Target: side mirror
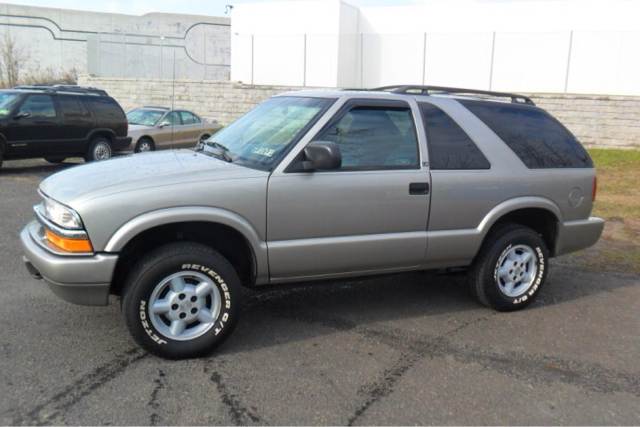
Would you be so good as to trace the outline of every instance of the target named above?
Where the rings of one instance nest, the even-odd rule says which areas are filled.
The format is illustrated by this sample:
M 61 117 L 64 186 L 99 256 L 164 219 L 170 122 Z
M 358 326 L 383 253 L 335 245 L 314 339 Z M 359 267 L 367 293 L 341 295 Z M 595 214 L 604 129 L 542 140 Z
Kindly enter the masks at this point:
M 159 127 L 162 128 L 166 126 L 171 126 L 171 122 L 167 120 L 166 120 L 162 122 Z
M 15 115 L 14 118 L 15 119 L 17 120 L 23 118 L 30 117 L 30 112 L 24 111 Z
M 340 148 L 335 142 L 329 141 L 313 141 L 304 148 L 303 152 L 305 159 L 293 168 L 294 171 L 335 170 L 340 169 L 342 162 L 342 158 Z

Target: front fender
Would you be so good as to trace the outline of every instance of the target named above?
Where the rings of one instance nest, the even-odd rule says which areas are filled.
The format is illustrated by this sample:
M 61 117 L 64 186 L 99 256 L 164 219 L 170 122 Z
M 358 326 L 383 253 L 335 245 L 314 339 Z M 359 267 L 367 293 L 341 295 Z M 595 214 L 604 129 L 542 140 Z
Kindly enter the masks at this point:
M 259 237 L 258 233 L 251 223 L 241 216 L 222 209 L 207 207 L 175 207 L 149 212 L 134 218 L 123 225 L 117 230 L 113 234 L 108 240 L 104 252 L 120 252 L 129 241 L 144 231 L 158 226 L 175 223 L 190 222 L 206 222 L 222 224 L 231 227 L 243 235 L 252 248 L 256 261 L 257 275 L 255 284 L 263 284 L 268 282 L 268 269 L 267 246 Z

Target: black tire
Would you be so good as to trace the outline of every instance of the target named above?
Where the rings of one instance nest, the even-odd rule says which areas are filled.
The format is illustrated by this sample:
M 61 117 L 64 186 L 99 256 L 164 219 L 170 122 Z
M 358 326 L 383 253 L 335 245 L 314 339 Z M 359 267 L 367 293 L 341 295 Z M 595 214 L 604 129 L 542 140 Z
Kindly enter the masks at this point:
M 530 228 L 514 224 L 505 224 L 492 232 L 486 239 L 468 272 L 469 285 L 472 292 L 481 303 L 486 306 L 498 311 L 513 311 L 524 308 L 533 302 L 539 294 L 546 280 L 549 266 L 548 259 L 548 250 L 544 241 L 540 235 Z
M 134 149 L 134 152 L 137 153 L 149 151 L 155 151 L 155 146 L 153 141 L 149 138 L 143 137 L 138 140 Z M 146 150 L 145 147 L 149 147 Z
M 107 160 L 111 158 L 113 153 L 113 149 L 110 142 L 107 138 L 103 137 L 96 137 L 90 143 L 84 158 L 86 162 Z
M 182 359 L 206 356 L 224 342 L 236 325 L 240 312 L 242 293 L 239 277 L 230 263 L 216 251 L 201 244 L 186 242 L 181 242 L 162 246 L 144 256 L 133 268 L 128 275 L 123 288 L 122 308 L 126 324 L 134 340 L 141 346 L 155 355 L 169 359 Z M 212 291 L 207 297 L 199 298 L 190 287 L 208 282 Z M 166 314 L 153 314 L 152 307 L 159 299 L 166 308 Z M 201 313 L 206 311 L 219 314 L 211 316 L 212 321 L 205 323 L 198 320 Z M 180 334 L 172 335 L 174 322 L 187 324 Z M 182 280 L 183 289 L 174 293 L 172 277 Z M 199 276 L 192 280 L 193 275 Z
M 209 137 L 210 139 L 210 135 L 206 134 L 205 134 L 201 136 L 198 142 L 204 141 L 208 139 Z
M 45 162 L 46 161 L 53 164 L 58 164 L 62 163 L 67 159 L 65 158 L 45 158 Z
M 1 148 L 1 145 L 0 148 L 0 168 L 2 167 L 3 161 L 3 152 Z

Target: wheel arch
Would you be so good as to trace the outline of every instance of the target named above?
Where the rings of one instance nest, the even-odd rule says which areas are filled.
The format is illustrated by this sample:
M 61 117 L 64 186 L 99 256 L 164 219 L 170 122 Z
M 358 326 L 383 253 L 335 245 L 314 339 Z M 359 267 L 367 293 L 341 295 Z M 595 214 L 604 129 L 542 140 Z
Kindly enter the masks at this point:
M 555 256 L 557 248 L 560 225 L 562 216 L 559 207 L 549 199 L 538 197 L 523 197 L 504 202 L 494 208 L 484 219 L 479 227 L 482 233 L 482 244 L 487 238 L 497 228 L 507 223 L 517 224 L 531 228 L 536 232 L 541 235 L 547 246 L 551 257 Z
M 116 135 L 114 131 L 110 129 L 106 128 L 99 128 L 93 130 L 88 134 L 87 138 L 87 142 L 88 144 L 93 140 L 98 137 L 106 137 L 112 144 L 114 143 L 116 139 Z
M 105 246 L 105 252 L 118 252 L 120 255 L 111 289 L 116 294 L 124 280 L 127 271 L 144 252 L 160 245 L 176 241 L 191 241 L 204 244 L 218 251 L 230 261 L 238 271 L 244 286 L 268 283 L 268 267 L 266 243 L 261 240 L 257 232 L 247 220 L 232 213 L 213 208 L 199 208 L 173 208 L 152 212 L 135 218 L 124 225 L 114 233 Z

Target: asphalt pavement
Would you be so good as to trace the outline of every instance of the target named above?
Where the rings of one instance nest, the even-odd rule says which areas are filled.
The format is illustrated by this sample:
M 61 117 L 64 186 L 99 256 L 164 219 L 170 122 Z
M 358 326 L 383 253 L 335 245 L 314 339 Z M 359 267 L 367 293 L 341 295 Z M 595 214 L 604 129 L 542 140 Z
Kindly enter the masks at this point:
M 37 184 L 46 176 L 70 165 L 50 165 L 42 160 L 6 162 L 0 170 L 0 345 L 0 424 L 166 425 L 298 425 L 479 424 L 522 425 L 640 425 L 640 275 L 578 269 L 562 259 L 553 260 L 546 288 L 530 308 L 516 313 L 497 313 L 479 305 L 466 291 L 464 274 L 437 275 L 405 274 L 370 279 L 317 284 L 309 283 L 247 292 L 242 317 L 233 335 L 216 353 L 202 360 L 168 361 L 149 355 L 135 345 L 125 328 L 117 298 L 112 298 L 108 307 L 82 307 L 67 303 L 54 296 L 42 281 L 31 280 L 21 261 L 18 233 L 32 217 L 32 205 L 38 201 Z

